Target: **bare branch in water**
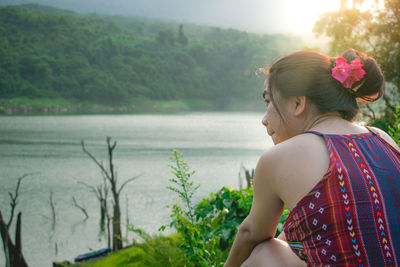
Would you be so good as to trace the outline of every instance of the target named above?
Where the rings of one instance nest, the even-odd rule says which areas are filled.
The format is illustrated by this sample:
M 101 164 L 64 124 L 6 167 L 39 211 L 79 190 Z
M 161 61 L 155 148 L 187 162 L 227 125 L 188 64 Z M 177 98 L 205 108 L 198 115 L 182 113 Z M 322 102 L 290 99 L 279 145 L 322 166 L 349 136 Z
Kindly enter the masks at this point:
M 14 195 L 10 192 L 8 192 L 9 195 L 11 199 L 10 205 L 11 207 L 11 214 L 9 220 L 7 224 L 7 228 L 9 228 L 10 227 L 13 220 L 15 209 L 15 208 L 18 203 L 17 201 L 19 193 L 20 186 L 23 179 L 30 175 L 36 174 L 39 172 L 36 172 L 32 173 L 26 173 L 22 175 L 22 176 L 18 178 L 17 184 Z
M 74 204 L 74 206 L 81 210 L 84 214 L 86 218 L 85 219 L 89 218 L 88 217 L 88 214 L 85 208 L 84 208 L 80 205 L 78 204 L 75 198 L 76 197 L 72 197 L 72 200 Z
M 55 203 L 53 197 L 53 193 L 54 192 L 50 191 L 50 195 L 49 200 L 50 205 L 52 214 L 52 227 L 53 231 L 55 229 L 56 221 L 56 216 Z

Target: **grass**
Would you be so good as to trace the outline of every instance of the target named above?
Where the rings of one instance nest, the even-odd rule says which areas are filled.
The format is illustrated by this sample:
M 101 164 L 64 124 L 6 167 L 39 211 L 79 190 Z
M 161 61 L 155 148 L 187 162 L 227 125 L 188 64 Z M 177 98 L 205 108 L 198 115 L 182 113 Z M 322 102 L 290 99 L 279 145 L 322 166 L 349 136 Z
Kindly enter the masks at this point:
M 184 266 L 184 259 L 181 257 L 185 254 L 179 247 L 182 242 L 182 238 L 177 234 L 173 234 L 169 236 L 155 236 L 146 238 L 145 242 L 133 246 L 111 254 L 107 257 L 101 259 L 93 263 L 84 263 L 73 265 L 79 267 L 107 267 L 111 266 L 116 267 L 133 267 L 146 266 L 151 267 L 166 266 Z M 66 267 L 72 265 L 65 265 Z

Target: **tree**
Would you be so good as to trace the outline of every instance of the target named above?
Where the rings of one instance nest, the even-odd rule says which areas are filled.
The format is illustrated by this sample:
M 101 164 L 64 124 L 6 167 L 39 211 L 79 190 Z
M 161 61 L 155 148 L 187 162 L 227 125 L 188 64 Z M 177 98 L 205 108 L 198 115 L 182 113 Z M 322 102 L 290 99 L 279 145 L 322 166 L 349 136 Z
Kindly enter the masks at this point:
M 179 26 L 178 38 L 178 42 L 182 44 L 180 45 L 187 46 L 188 42 L 188 38 L 185 35 L 183 31 L 183 26 L 181 23 Z
M 341 6 L 339 11 L 324 13 L 314 26 L 314 32 L 318 35 L 326 35 L 331 38 L 330 49 L 332 53 L 337 54 L 348 48 L 352 47 L 363 51 L 375 57 L 380 64 L 383 71 L 384 71 L 386 80 L 392 82 L 395 86 L 400 94 L 400 1 L 396 0 L 383 0 L 384 7 L 378 5 L 380 1 L 374 1 L 369 10 L 362 11 L 366 1 L 362 0 L 341 0 Z M 400 104 L 397 101 L 386 96 L 384 98 L 386 105 L 392 113 L 395 111 L 395 105 Z
M 162 46 L 167 47 L 169 46 L 173 46 L 175 42 L 175 37 L 172 31 L 170 30 L 160 30 L 156 38 L 157 42 Z
M 101 233 L 104 233 L 105 227 L 107 227 L 107 246 L 111 248 L 110 227 L 110 214 L 109 214 L 107 202 L 109 190 L 107 182 L 107 178 L 106 178 L 103 173 L 103 184 L 101 184 L 95 187 L 96 186 L 89 185 L 83 182 L 79 181 L 78 183 L 82 184 L 88 187 L 95 195 L 99 202 L 100 206 L 100 229 Z M 87 213 L 85 212 L 86 219 L 88 217 Z
M 20 186 L 23 179 L 30 174 L 25 174 L 20 177 L 19 176 L 14 194 L 10 192 L 9 193 L 11 200 L 10 204 L 11 208 L 11 212 L 10 217 L 7 223 L 5 221 L 2 215 L 2 213 L 0 210 L 0 232 L 3 243 L 5 258 L 6 262 L 5 267 L 26 267 L 28 266 L 25 260 L 22 252 L 21 233 L 21 218 L 22 214 L 20 211 L 17 216 L 15 236 L 15 244 L 13 244 L 9 234 L 9 230 L 13 220 L 16 206 L 17 206 Z
M 122 243 L 121 218 L 121 213 L 120 204 L 119 200 L 122 189 L 130 182 L 138 178 L 140 176 L 135 176 L 127 180 L 118 188 L 117 181 L 117 177 L 113 162 L 113 152 L 116 146 L 117 142 L 115 141 L 111 144 L 111 137 L 106 137 L 107 144 L 108 158 L 109 168 L 104 167 L 86 148 L 83 140 L 81 141 L 81 145 L 83 150 L 94 162 L 100 169 L 102 174 L 108 182 L 111 189 L 113 200 L 113 208 L 112 227 L 113 231 L 112 238 L 112 250 L 116 251 L 123 248 Z
M 216 107 L 228 106 L 233 100 L 254 101 L 259 98 L 259 92 L 263 82 L 247 74 L 281 56 L 299 49 L 303 45 L 298 38 L 279 35 L 260 35 L 242 32 L 235 30 L 193 25 L 183 25 L 137 18 L 83 15 L 39 6 L 0 6 L 0 96 L 3 100 L 18 97 L 43 98 L 63 98 L 79 105 L 82 101 L 115 106 L 134 103 L 139 99 L 166 100 L 207 100 L 214 103 Z

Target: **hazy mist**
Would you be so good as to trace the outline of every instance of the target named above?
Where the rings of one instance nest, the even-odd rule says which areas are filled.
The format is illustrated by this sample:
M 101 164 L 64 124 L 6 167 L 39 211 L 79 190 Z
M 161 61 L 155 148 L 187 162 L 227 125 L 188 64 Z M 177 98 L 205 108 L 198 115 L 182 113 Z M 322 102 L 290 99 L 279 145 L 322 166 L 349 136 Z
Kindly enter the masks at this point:
M 307 6 L 308 2 L 316 2 L 314 1 L 282 0 L 283 1 L 260 0 L 204 0 L 200 1 L 188 0 L 75 0 L 0 0 L 1 5 L 34 3 L 72 10 L 76 12 L 89 13 L 114 14 L 166 19 L 170 19 L 184 23 L 194 23 L 204 25 L 217 26 L 225 28 L 233 28 L 252 32 L 261 33 L 307 34 L 311 32 L 313 22 L 310 18 L 310 14 L 298 9 L 307 8 L 311 10 L 319 7 L 314 5 Z

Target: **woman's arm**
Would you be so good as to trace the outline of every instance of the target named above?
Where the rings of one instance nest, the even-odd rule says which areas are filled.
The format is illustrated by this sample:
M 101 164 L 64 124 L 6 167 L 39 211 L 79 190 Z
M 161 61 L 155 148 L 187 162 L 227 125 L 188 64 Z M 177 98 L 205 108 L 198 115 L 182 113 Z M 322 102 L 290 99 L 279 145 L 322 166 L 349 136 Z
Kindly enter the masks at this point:
M 269 153 L 267 152 L 263 154 L 258 163 L 255 171 L 254 182 L 254 196 L 252 206 L 249 214 L 240 226 L 227 260 L 224 266 L 240 266 L 249 256 L 256 245 L 261 242 L 274 237 L 277 227 L 279 221 L 284 207 L 283 203 L 276 193 L 277 192 L 274 177 L 274 157 Z

